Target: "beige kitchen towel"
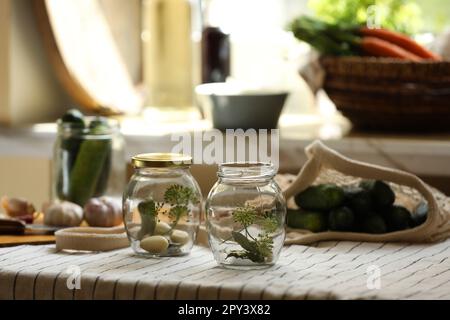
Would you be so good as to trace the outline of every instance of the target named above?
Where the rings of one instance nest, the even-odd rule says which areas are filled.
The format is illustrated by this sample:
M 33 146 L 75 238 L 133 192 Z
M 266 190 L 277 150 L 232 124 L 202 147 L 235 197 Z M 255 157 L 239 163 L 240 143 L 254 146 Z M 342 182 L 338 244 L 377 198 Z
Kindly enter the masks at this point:
M 59 230 L 55 234 L 56 249 L 59 250 L 99 251 L 108 251 L 127 247 L 129 246 L 129 242 L 123 226 L 108 228 L 84 227 L 76 227 Z
M 344 241 L 325 241 L 309 246 L 292 245 L 284 247 L 276 264 L 270 268 L 244 271 L 218 267 L 210 250 L 199 246 L 194 246 L 190 254 L 178 257 L 146 258 L 133 254 L 132 248 L 127 248 L 105 252 L 57 252 L 53 245 L 0 248 L 0 299 L 184 299 L 387 299 L 450 299 L 450 283 L 448 274 L 450 269 L 450 238 L 446 241 L 431 244 L 354 242 Z M 378 267 L 380 274 L 379 286 L 368 286 L 376 284 L 370 280 L 374 266 Z
M 450 236 L 450 199 L 438 191 L 432 188 L 416 176 L 407 172 L 362 162 L 350 159 L 327 147 L 319 140 L 309 145 L 305 150 L 308 160 L 297 176 L 283 192 L 284 196 L 288 200 L 311 185 L 322 183 L 335 183 L 339 185 L 355 185 L 362 179 L 370 179 L 383 180 L 390 183 L 396 194 L 396 201 L 400 201 L 404 205 L 411 208 L 424 200 L 428 203 L 429 210 L 427 220 L 421 225 L 411 229 L 381 234 L 371 234 L 351 232 L 338 232 L 330 231 L 315 233 L 304 230 L 287 228 L 286 244 L 306 244 L 324 240 L 341 240 L 383 242 L 397 241 L 418 242 L 431 242 L 445 239 Z

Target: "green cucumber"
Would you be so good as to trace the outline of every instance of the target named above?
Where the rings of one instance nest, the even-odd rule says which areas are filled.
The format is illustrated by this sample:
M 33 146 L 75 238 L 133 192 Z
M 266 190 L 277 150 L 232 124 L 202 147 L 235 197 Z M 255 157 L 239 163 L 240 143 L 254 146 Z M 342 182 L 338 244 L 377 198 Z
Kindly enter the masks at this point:
M 66 124 L 70 124 L 72 128 L 81 128 L 81 129 L 85 127 L 84 118 L 84 116 L 79 110 L 75 109 L 69 109 L 61 118 L 61 122 Z
M 107 189 L 109 180 L 112 163 L 112 141 L 109 137 L 111 146 L 107 152 L 106 158 L 95 190 L 94 196 L 99 197 L 104 195 Z M 89 124 L 91 134 L 100 135 L 106 135 L 110 136 L 110 129 L 107 118 L 102 117 L 95 117 Z
M 67 200 L 69 188 L 69 176 L 74 164 L 81 144 L 84 139 L 79 136 L 71 136 L 67 137 L 62 134 L 58 151 L 59 153 L 58 158 L 60 162 L 58 168 L 56 186 L 56 192 L 58 199 Z M 84 116 L 78 109 L 70 109 L 64 114 L 58 122 L 58 126 L 61 128 L 68 128 L 76 130 L 81 130 L 85 128 Z
M 292 228 L 303 229 L 308 230 L 312 232 L 319 232 L 327 230 L 327 216 L 325 213 L 321 212 L 306 211 L 301 209 L 296 210 L 288 209 L 286 219 L 286 225 Z
M 393 205 L 395 201 L 395 194 L 389 184 L 383 181 L 379 180 L 365 180 L 360 183 L 360 187 L 366 190 L 370 193 L 373 203 L 377 208 L 381 209 L 389 207 Z
M 404 230 L 408 229 L 414 226 L 414 222 L 412 218 L 409 210 L 401 206 L 395 205 L 384 214 L 384 218 L 386 222 L 389 232 Z
M 351 198 L 348 202 L 348 206 L 354 213 L 356 215 L 359 217 L 366 217 L 370 216 L 373 212 L 374 211 L 373 207 L 374 207 L 370 193 L 368 191 L 361 189 L 358 190 L 360 191 L 355 192 Z
M 327 212 L 333 209 L 341 206 L 345 199 L 344 190 L 340 187 L 336 185 L 332 184 L 321 184 L 319 185 L 311 186 L 295 196 L 294 199 L 297 205 L 303 209 L 307 210 L 316 211 L 320 211 Z
M 83 206 L 88 199 L 94 196 L 100 178 L 108 155 L 111 149 L 111 140 L 98 138 L 86 140 L 81 144 L 75 163 L 70 175 L 69 194 L 68 200 Z
M 68 200 L 69 194 L 69 189 L 70 173 L 73 168 L 81 145 L 84 140 L 84 138 L 80 136 L 76 136 L 72 137 L 65 137 L 61 138 L 61 143 L 58 151 L 59 153 L 58 157 L 60 162 L 58 169 L 56 187 L 56 192 L 58 199 L 64 200 Z
M 379 215 L 372 215 L 367 218 L 363 221 L 361 226 L 363 232 L 373 234 L 382 234 L 387 232 L 387 227 L 385 222 L 383 218 Z
M 104 165 L 101 171 L 101 174 L 98 180 L 95 190 L 94 197 L 98 197 L 102 196 L 106 193 L 108 186 L 112 163 L 112 147 L 108 149 L 106 158 L 104 162 Z
M 330 230 L 337 231 L 353 231 L 355 223 L 355 218 L 354 214 L 350 208 L 346 207 L 341 207 L 336 209 L 335 209 L 330 212 L 328 218 L 328 225 Z

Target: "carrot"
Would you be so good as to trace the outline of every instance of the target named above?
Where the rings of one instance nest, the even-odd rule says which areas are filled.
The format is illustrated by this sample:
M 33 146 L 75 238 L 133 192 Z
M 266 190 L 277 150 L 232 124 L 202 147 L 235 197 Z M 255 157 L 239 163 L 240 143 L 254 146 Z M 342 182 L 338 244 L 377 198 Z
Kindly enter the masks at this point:
M 387 41 L 400 47 L 424 59 L 428 59 L 438 61 L 443 60 L 440 56 L 428 50 L 416 42 L 405 35 L 400 33 L 385 29 L 378 28 L 374 29 L 363 27 L 360 30 L 360 32 L 363 36 L 374 37 Z
M 362 49 L 365 53 L 373 56 L 382 57 L 389 57 L 402 59 L 414 61 L 418 61 L 422 60 L 420 57 L 396 45 L 384 40 L 374 37 L 362 37 L 360 44 Z

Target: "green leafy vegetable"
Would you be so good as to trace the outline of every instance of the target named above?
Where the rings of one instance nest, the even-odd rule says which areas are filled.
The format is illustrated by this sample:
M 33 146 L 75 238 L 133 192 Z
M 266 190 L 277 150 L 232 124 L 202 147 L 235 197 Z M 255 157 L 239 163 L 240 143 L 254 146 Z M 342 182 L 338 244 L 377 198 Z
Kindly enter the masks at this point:
M 187 205 L 190 201 L 195 204 L 199 202 L 199 201 L 194 192 L 191 188 L 186 187 L 179 185 L 171 185 L 166 191 L 164 195 L 164 201 L 169 204 L 174 205 Z
M 263 257 L 255 251 L 231 251 L 227 256 L 227 258 L 232 257 L 243 259 L 248 259 L 256 263 L 260 263 L 264 262 L 264 257 Z
M 151 200 L 147 200 L 139 203 L 138 206 L 138 210 L 141 217 L 141 228 L 138 235 L 138 239 L 143 239 L 147 235 L 153 235 L 157 221 L 157 211 L 159 208 L 155 201 Z
M 301 16 L 291 22 L 287 29 L 291 30 L 296 38 L 308 43 L 323 54 L 340 56 L 343 55 L 354 55 L 359 53 L 359 37 L 353 32 L 357 30 L 358 26 L 354 25 L 350 26 L 327 23 L 307 16 Z
M 242 234 L 238 232 L 232 232 L 233 239 L 238 243 L 246 250 L 249 251 L 253 251 L 257 250 L 257 247 L 254 241 L 250 241 L 247 237 Z
M 189 211 L 188 206 L 189 203 L 197 204 L 199 201 L 193 190 L 190 188 L 175 184 L 169 187 L 166 191 L 164 195 L 164 201 L 171 206 L 169 213 L 169 215 L 174 221 L 172 224 L 172 229 L 177 225 L 179 221 L 183 216 L 187 215 Z
M 308 4 L 318 17 L 329 23 L 338 24 L 366 24 L 366 22 L 372 20 L 372 22 L 379 23 L 381 28 L 382 27 L 408 34 L 413 34 L 418 32 L 421 28 L 423 24 L 422 14 L 420 6 L 413 1 L 405 0 L 341 0 L 337 1 L 333 0 L 310 0 Z
M 275 232 L 278 229 L 279 225 L 278 221 L 272 216 L 271 212 L 267 212 L 262 215 L 258 215 L 257 211 L 253 206 L 238 207 L 233 213 L 233 217 L 234 221 L 242 225 L 244 233 L 238 232 L 232 232 L 232 239 L 241 246 L 245 250 L 234 250 L 228 253 L 227 258 L 232 257 L 244 259 L 248 259 L 256 263 L 261 263 L 272 257 L 273 241 L 271 234 Z M 252 224 L 259 224 L 262 228 L 262 233 L 255 237 L 251 235 L 248 229 Z
M 271 236 L 267 234 L 265 234 L 259 237 L 259 238 L 256 242 L 258 249 L 259 253 L 264 257 L 271 257 L 273 248 L 273 240 Z
M 139 203 L 138 208 L 141 216 L 142 224 L 141 233 L 144 232 L 142 235 L 148 234 L 152 235 L 156 226 L 158 213 L 164 206 L 169 206 L 170 208 L 168 212 L 169 217 L 173 220 L 171 228 L 167 233 L 170 233 L 177 225 L 181 218 L 188 215 L 189 211 L 189 203 L 197 204 L 199 200 L 194 191 L 190 188 L 175 184 L 168 187 L 164 194 L 164 202 L 156 202 L 153 200 L 147 200 Z
M 257 216 L 254 208 L 249 206 L 245 207 L 240 207 L 236 209 L 233 213 L 233 217 L 234 221 L 241 224 L 246 228 L 254 223 L 257 218 Z
M 266 233 L 274 233 L 278 228 L 280 223 L 276 217 L 271 214 L 273 213 L 269 212 L 266 212 L 264 216 L 264 219 L 261 221 L 261 225 L 263 229 L 264 229 Z
M 156 216 L 157 214 L 157 207 L 155 201 L 151 200 L 145 200 L 147 201 L 143 201 L 138 204 L 138 209 L 141 214 L 141 215 Z
M 187 206 L 177 206 L 179 205 L 172 207 L 169 212 L 169 215 L 174 221 L 172 225 L 172 229 L 177 225 L 180 219 L 188 214 L 189 210 Z

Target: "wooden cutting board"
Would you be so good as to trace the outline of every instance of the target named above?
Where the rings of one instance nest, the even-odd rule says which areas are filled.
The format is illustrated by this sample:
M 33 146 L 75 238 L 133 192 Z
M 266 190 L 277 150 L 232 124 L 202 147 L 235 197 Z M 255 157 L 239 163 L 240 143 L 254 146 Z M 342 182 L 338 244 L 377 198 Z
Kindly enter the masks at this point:
M 50 244 L 55 243 L 55 237 L 52 235 L 0 235 L 0 247 L 7 247 L 21 245 L 35 245 Z
M 25 224 L 15 220 L 11 220 L 8 218 L 5 219 L 4 215 L 0 214 L 0 247 L 4 247 L 11 246 L 29 244 L 47 244 L 55 242 L 54 231 L 51 227 L 47 227 L 42 225 L 42 217 L 38 217 L 34 225 L 29 225 L 25 226 Z

